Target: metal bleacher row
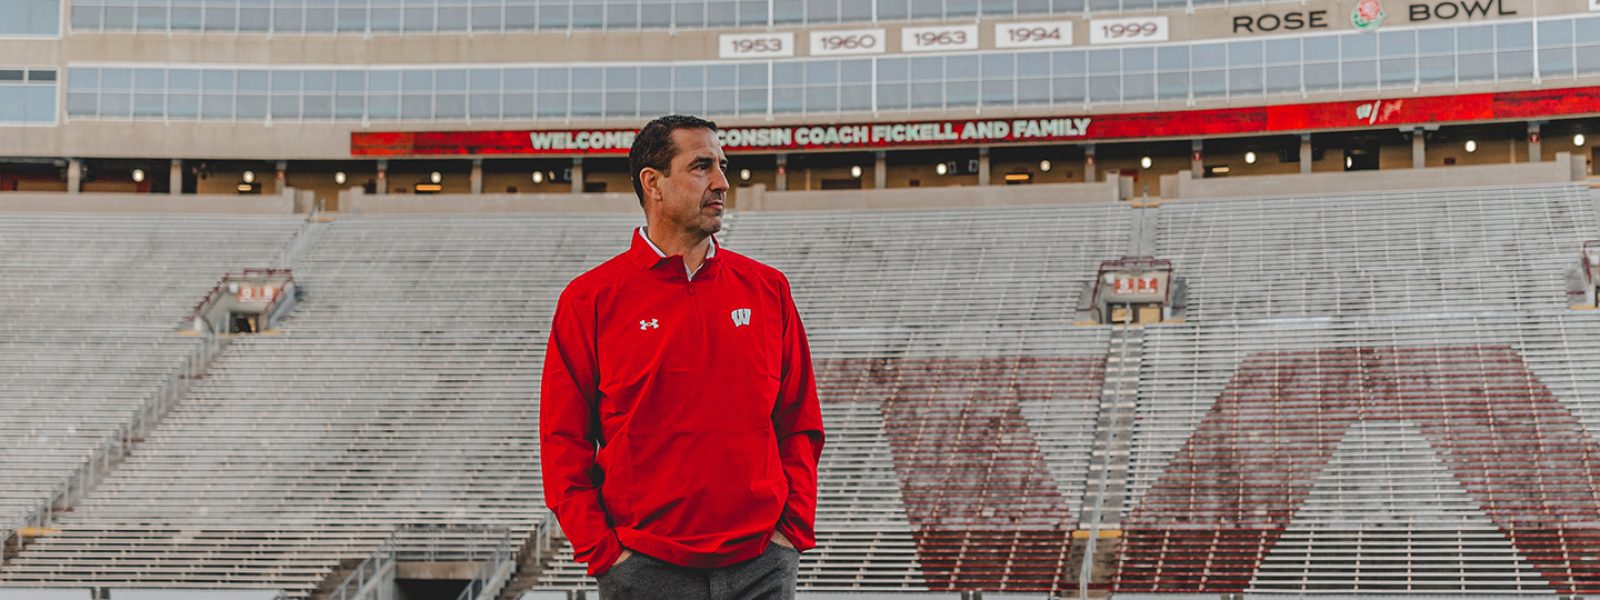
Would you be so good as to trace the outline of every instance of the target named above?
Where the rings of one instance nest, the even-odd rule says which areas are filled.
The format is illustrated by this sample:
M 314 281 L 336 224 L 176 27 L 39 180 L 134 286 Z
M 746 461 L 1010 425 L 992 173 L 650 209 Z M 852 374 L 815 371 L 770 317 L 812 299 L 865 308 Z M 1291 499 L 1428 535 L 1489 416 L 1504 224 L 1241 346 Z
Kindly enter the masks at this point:
M 1600 545 L 1600 488 L 1595 485 L 1600 449 L 1594 446 L 1600 408 L 1600 323 L 1590 315 L 1550 310 L 1519 314 L 1416 318 L 1368 317 L 1294 323 L 1248 322 L 1149 328 L 1125 515 L 1119 588 L 1143 591 L 1253 591 L 1303 593 L 1324 590 L 1384 592 L 1570 593 L 1594 590 Z M 1192 577 L 1204 569 L 1207 582 Z
M 1579 186 L 1526 187 L 1328 198 L 1262 199 L 1163 206 L 1158 255 L 1174 260 L 1189 281 L 1188 324 L 1146 328 L 1117 572 L 1112 589 L 1125 592 L 1201 592 L 1540 595 L 1594 593 L 1600 585 L 1596 430 L 1600 425 L 1600 380 L 1591 369 L 1600 359 L 1600 324 L 1591 312 L 1569 311 L 1563 276 L 1581 241 L 1600 235 L 1595 195 Z
M 299 229 L 297 219 L 94 217 L 16 214 L 0 218 L 0 366 L 0 490 L 0 531 L 26 524 L 46 503 L 71 501 L 60 495 L 75 493 L 95 461 L 109 458 L 118 444 L 125 443 L 157 400 L 174 392 L 187 360 L 202 345 L 200 340 L 173 335 L 186 313 L 226 270 L 255 261 L 270 262 Z
M 1564 267 L 1575 260 L 1578 244 L 1595 236 L 1596 210 L 1588 188 L 1581 186 L 1525 186 L 1324 197 L 1267 198 L 1212 202 L 1170 203 L 1160 208 L 1157 256 L 1172 260 L 1190 282 L 1188 319 L 1198 321 L 1383 313 L 1415 315 L 1435 312 L 1536 310 L 1557 307 L 1564 296 Z
M 1568 310 L 1563 277 L 1582 240 L 1600 238 L 1595 196 L 1578 186 L 1510 186 L 1503 189 L 1168 203 L 1160 207 L 1094 206 L 1001 209 L 730 214 L 721 241 L 788 274 L 810 337 L 829 436 L 821 470 L 817 549 L 802 556 L 801 588 L 808 592 L 1078 591 L 1086 527 L 1113 529 L 1111 560 L 1091 576 L 1094 589 L 1119 595 L 1247 593 L 1253 594 L 1600 593 L 1600 456 L 1593 432 L 1600 424 L 1600 324 L 1594 312 Z M 70 423 L 105 420 L 171 375 L 154 356 L 187 356 L 197 340 L 170 335 L 177 321 L 224 271 L 269 264 L 293 267 L 301 301 L 280 329 L 233 341 L 120 466 L 0 569 L 0 586 L 277 588 L 306 599 L 348 564 L 367 556 L 399 526 L 509 528 L 524 538 L 544 519 L 537 467 L 537 383 L 555 295 L 577 273 L 622 251 L 638 216 L 539 216 L 341 217 L 329 223 L 227 218 L 39 218 L 82 247 L 28 243 L 48 226 L 0 231 L 39 259 L 0 267 L 0 353 L 16 354 L 24 379 L 0 372 L 0 411 L 49 421 L 40 435 L 0 447 L 50 460 Z M 1188 284 L 1187 322 L 1146 326 L 1131 360 L 1108 326 L 1074 326 L 1074 309 L 1100 262 L 1130 254 L 1142 218 L 1153 216 L 1156 257 L 1171 259 Z M 52 292 L 58 274 L 113 253 L 158 279 L 194 266 L 196 283 L 143 312 L 160 325 L 105 341 L 110 323 L 51 335 L 29 333 L 82 293 Z M 1113 367 L 1138 376 L 1122 480 L 1107 481 L 1103 389 Z M 532 587 L 544 591 L 593 587 L 563 546 Z M 174 221 L 193 231 L 194 246 L 153 253 L 144 249 Z M 223 257 L 210 249 L 258 234 L 260 247 Z M 2 482 L 40 480 L 19 458 Z M 449 543 L 467 551 L 491 542 L 466 532 Z M 1106 515 L 1086 511 L 1090 498 L 1116 498 Z M 18 491 L 19 506 L 47 494 L 42 486 Z M 56 409 L 64 392 L 81 398 L 75 413 Z M 61 377 L 71 364 L 93 377 Z
M 430 525 L 467 531 L 459 540 L 430 540 L 430 546 L 479 551 L 500 537 L 479 531 L 509 528 L 525 539 L 544 513 L 537 473 L 537 375 L 556 290 L 586 265 L 610 255 L 598 241 L 638 219 L 569 218 L 565 219 L 349 219 L 305 226 L 306 249 L 290 263 L 303 294 L 298 309 L 280 330 L 236 340 L 212 363 L 205 378 L 115 472 L 56 526 L 63 533 L 39 539 L 9 565 L 0 580 L 158 587 L 272 587 L 304 599 L 341 567 L 372 553 L 397 527 Z

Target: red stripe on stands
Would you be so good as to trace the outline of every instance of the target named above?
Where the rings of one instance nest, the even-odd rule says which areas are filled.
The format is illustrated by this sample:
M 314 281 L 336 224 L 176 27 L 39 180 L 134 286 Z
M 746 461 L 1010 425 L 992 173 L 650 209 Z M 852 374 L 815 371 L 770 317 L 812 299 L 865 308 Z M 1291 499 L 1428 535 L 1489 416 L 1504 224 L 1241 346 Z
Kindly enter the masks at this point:
M 874 402 L 880 405 L 907 514 L 912 524 L 920 564 L 931 590 L 1011 590 L 1056 591 L 1075 588 L 1078 562 L 1069 559 L 1076 516 L 1049 471 L 1036 439 L 1021 410 L 1024 402 L 1054 403 L 1094 410 L 1104 379 L 1103 358 L 1021 358 L 989 359 L 865 359 L 817 361 L 819 392 L 825 402 Z
M 1416 424 L 1466 491 L 1559 594 L 1600 594 L 1600 451 L 1575 416 L 1536 378 L 1516 351 L 1508 347 L 1442 347 L 1438 348 L 1369 348 L 1259 354 L 1247 358 L 1183 448 L 1171 461 L 1126 522 L 1113 589 L 1122 592 L 1243 592 L 1298 508 L 1347 429 L 1358 421 L 1404 420 Z

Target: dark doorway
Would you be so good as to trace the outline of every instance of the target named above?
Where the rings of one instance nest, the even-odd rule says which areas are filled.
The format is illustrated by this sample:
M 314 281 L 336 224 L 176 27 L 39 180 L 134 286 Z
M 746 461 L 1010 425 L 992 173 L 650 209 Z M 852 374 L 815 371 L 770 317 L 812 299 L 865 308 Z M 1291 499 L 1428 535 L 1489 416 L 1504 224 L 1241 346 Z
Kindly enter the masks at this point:
M 230 313 L 229 320 L 229 333 L 236 334 L 252 334 L 257 333 L 257 316 L 245 313 Z
M 396 579 L 396 586 L 398 593 L 395 600 L 454 600 L 468 584 L 467 580 Z
M 1345 147 L 1345 171 L 1379 170 L 1379 145 L 1375 143 L 1366 143 L 1357 145 L 1350 145 Z

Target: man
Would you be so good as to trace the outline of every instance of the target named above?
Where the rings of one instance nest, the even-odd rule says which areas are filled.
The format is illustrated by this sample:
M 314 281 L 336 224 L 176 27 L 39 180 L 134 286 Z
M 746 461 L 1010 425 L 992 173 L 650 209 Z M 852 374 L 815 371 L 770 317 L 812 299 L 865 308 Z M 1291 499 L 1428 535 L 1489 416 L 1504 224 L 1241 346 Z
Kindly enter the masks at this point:
M 546 500 L 589 574 L 597 577 L 603 600 L 793 599 L 800 552 L 813 547 L 817 473 L 824 434 L 806 337 L 784 276 L 773 268 L 719 247 L 713 235 L 720 230 L 728 184 L 726 162 L 711 121 L 672 115 L 650 122 L 639 132 L 628 156 L 633 186 L 645 212 L 646 226 L 633 231 L 630 249 L 570 282 L 558 301 L 544 367 L 541 397 L 541 454 Z

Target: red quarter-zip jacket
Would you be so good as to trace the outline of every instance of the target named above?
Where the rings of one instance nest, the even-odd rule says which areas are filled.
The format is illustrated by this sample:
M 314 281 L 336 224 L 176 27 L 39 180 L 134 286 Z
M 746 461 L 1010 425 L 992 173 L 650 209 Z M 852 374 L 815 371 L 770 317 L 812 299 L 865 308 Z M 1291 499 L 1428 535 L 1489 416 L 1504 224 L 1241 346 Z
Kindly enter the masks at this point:
M 762 555 L 775 529 L 802 551 L 815 547 L 816 470 L 825 438 L 807 340 L 785 276 L 775 269 L 721 247 L 689 278 L 681 256 L 661 257 L 638 229 L 629 250 L 573 280 L 562 293 L 556 310 L 543 371 L 540 417 L 541 459 L 545 498 L 591 577 L 605 573 L 626 548 L 681 566 L 707 568 L 727 566 Z

